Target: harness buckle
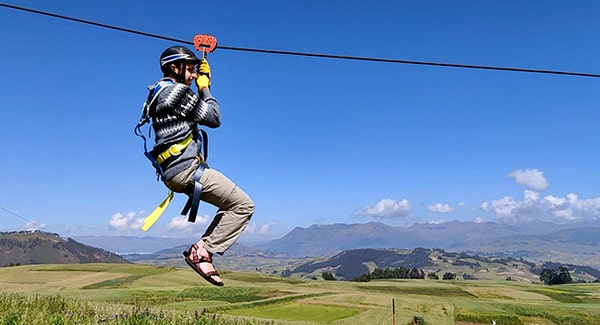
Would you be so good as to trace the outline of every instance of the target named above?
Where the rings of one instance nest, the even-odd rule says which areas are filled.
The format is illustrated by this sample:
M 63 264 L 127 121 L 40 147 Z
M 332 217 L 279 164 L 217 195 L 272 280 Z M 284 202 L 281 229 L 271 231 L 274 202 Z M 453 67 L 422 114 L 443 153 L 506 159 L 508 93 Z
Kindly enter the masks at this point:
M 181 150 L 180 152 L 179 147 L 173 146 L 171 146 L 168 150 L 171 155 L 172 156 L 176 156 L 180 154 L 181 154 Z

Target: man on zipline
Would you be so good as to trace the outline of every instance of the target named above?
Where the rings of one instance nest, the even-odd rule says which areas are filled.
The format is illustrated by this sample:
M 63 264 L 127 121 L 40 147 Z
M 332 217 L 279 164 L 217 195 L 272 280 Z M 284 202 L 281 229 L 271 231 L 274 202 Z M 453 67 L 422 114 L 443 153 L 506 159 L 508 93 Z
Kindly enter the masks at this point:
M 223 283 L 212 263 L 212 256 L 216 253 L 221 255 L 236 242 L 248 224 L 255 210 L 253 202 L 247 194 L 233 182 L 215 169 L 209 168 L 202 153 L 202 148 L 207 149 L 207 139 L 205 131 L 199 132 L 198 126 L 202 125 L 212 128 L 220 127 L 220 106 L 210 92 L 211 78 L 210 67 L 206 59 L 199 60 L 190 49 L 182 46 L 174 46 L 166 49 L 160 56 L 160 67 L 164 77 L 150 87 L 146 104 L 148 117 L 152 119 L 152 127 L 155 133 L 155 144 L 150 153 L 165 185 L 172 191 L 187 194 L 190 198 L 185 210 L 192 206 L 193 216 L 190 220 L 195 219 L 198 202 L 192 202 L 192 198 L 206 202 L 219 208 L 203 236 L 184 253 L 186 263 L 211 284 L 222 287 Z M 194 81 L 198 88 L 198 95 L 190 87 Z

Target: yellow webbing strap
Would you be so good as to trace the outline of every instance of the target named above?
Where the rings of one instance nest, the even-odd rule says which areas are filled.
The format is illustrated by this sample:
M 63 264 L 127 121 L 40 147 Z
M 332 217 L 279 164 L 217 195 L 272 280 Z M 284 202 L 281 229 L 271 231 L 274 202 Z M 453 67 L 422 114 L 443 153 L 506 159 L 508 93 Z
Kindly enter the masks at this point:
M 168 206 L 170 202 L 173 197 L 173 191 L 169 191 L 168 195 L 165 199 L 149 216 L 144 219 L 144 225 L 143 225 L 141 230 L 146 231 L 152 227 L 166 209 Z
M 157 156 L 156 161 L 160 164 L 169 158 L 173 156 L 179 155 L 192 141 L 193 139 L 193 131 L 190 135 L 180 142 L 172 145 L 166 150 Z

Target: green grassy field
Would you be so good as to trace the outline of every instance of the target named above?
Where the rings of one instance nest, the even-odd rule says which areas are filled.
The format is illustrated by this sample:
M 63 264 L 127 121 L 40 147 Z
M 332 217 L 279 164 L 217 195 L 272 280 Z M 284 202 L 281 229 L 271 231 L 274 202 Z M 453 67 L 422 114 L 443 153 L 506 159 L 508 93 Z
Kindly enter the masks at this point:
M 458 324 L 488 324 L 495 318 L 498 325 L 516 324 L 563 325 L 600 324 L 600 284 L 576 284 L 548 286 L 510 281 L 488 281 L 401 280 L 375 281 L 365 283 L 298 279 L 239 272 L 221 271 L 226 286 L 221 288 L 210 286 L 190 269 L 132 264 L 70 264 L 66 265 L 35 265 L 0 268 L 0 325 L 9 324 L 241 324 L 392 324 L 392 300 L 394 301 L 396 324 L 409 324 L 416 316 L 431 325 Z

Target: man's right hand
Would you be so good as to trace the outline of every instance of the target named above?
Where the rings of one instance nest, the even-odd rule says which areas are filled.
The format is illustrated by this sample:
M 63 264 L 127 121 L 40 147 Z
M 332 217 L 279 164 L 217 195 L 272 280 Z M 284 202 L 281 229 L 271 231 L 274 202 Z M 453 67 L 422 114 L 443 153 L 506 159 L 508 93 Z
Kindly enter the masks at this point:
M 199 92 L 200 91 L 204 88 L 209 88 L 211 84 L 210 80 L 211 78 L 211 72 L 210 67 L 207 60 L 203 59 L 198 67 L 198 76 L 196 80 L 196 83 L 198 87 Z

